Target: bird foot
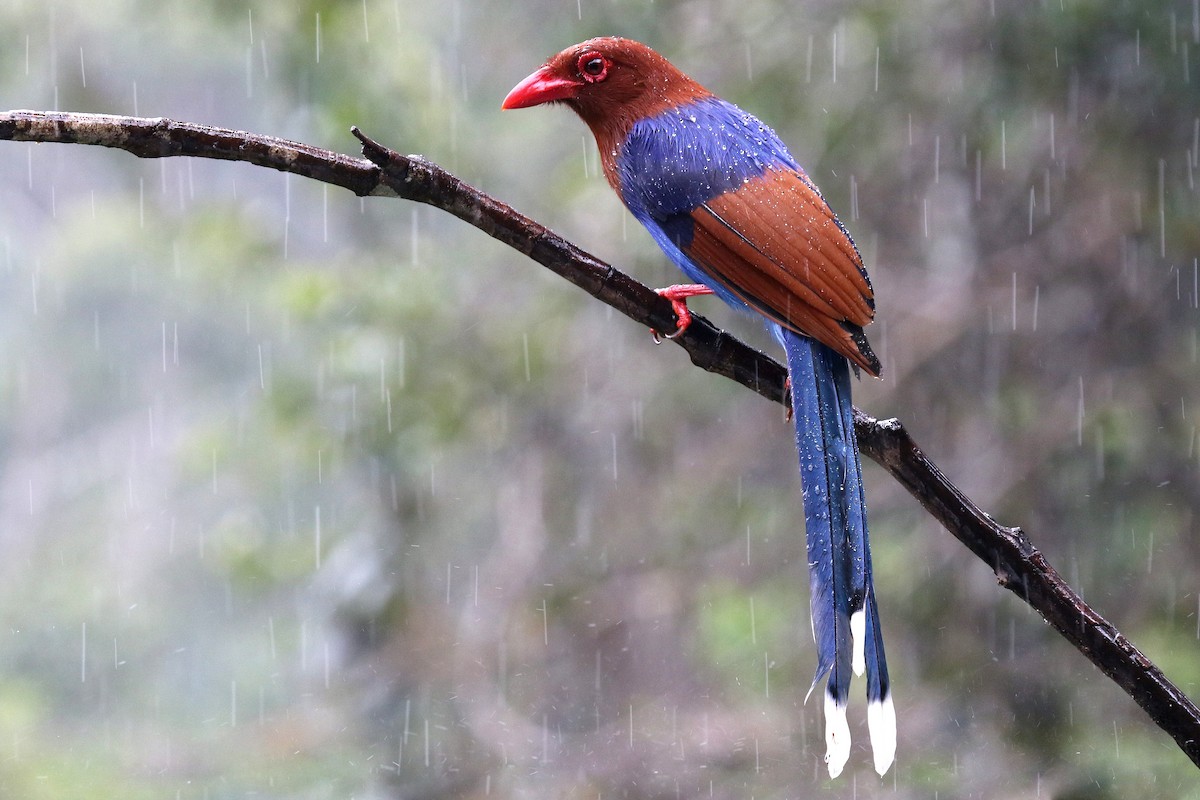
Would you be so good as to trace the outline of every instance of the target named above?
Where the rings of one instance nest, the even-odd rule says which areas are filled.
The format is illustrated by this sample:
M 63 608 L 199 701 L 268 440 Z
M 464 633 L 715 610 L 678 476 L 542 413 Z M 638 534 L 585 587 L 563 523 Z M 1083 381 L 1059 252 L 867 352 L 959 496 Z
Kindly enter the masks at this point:
M 686 298 L 702 295 L 712 294 L 714 290 L 702 284 L 677 284 L 655 290 L 656 293 L 670 301 L 677 318 L 677 328 L 672 334 L 661 334 L 656 330 L 650 330 L 656 343 L 660 344 L 662 338 L 671 339 L 677 338 L 685 332 L 692 322 L 692 315 L 686 303 Z

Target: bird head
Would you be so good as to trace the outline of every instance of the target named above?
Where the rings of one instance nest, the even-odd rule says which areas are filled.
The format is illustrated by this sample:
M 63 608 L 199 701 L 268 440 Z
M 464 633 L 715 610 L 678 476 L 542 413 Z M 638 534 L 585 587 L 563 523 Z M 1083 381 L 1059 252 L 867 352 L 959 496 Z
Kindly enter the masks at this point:
M 556 102 L 568 105 L 599 134 L 600 130 L 653 115 L 667 108 L 707 96 L 708 92 L 651 48 L 632 40 L 615 37 L 599 37 L 569 47 L 551 58 L 512 89 L 501 104 L 503 109 L 522 108 Z

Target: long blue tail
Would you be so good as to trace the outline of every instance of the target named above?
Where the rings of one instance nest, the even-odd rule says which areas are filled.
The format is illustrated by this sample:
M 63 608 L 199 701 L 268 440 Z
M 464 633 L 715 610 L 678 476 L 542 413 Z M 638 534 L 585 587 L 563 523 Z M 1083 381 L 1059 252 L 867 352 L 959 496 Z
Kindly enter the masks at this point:
M 810 575 L 812 628 L 819 655 L 813 687 L 828 673 L 825 695 L 827 762 L 831 778 L 840 774 L 849 756 L 850 734 L 846 715 L 852 671 L 867 678 L 868 724 L 876 770 L 882 775 L 893 761 L 896 741 L 895 719 L 873 586 L 860 459 L 853 424 L 848 360 L 817 341 L 782 329 L 777 334 L 785 347 L 790 375 L 796 438 L 802 482 Z

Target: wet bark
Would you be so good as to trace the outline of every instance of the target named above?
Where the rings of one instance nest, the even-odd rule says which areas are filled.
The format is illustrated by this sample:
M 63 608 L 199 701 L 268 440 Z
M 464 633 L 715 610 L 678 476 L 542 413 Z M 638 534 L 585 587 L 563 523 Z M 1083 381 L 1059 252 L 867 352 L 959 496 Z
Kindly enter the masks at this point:
M 0 140 L 84 144 L 117 148 L 144 158 L 187 156 L 246 162 L 307 177 L 344 188 L 360 196 L 393 196 L 427 204 L 451 213 L 524 254 L 645 327 L 673 331 L 677 325 L 669 302 L 647 287 L 541 225 L 420 156 L 404 156 L 353 130 L 363 145 L 364 159 L 273 137 L 164 119 L 33 111 L 0 112 Z M 993 570 L 1000 585 L 1017 594 L 1078 650 L 1133 698 L 1195 764 L 1200 765 L 1200 709 L 1116 628 L 1085 603 L 1049 563 L 1021 528 L 1001 526 L 953 485 L 916 444 L 898 420 L 877 420 L 856 409 L 855 422 L 860 449 L 899 482 L 937 521 Z M 772 401 L 789 405 L 785 367 L 698 316 L 685 334 L 674 340 L 698 367 L 728 377 Z

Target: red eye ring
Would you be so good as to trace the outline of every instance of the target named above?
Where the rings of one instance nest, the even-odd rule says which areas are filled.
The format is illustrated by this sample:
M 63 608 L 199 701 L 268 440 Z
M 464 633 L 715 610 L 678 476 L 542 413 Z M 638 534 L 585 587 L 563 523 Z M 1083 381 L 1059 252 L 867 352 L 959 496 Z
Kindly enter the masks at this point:
M 590 84 L 602 81 L 606 78 L 611 64 L 609 59 L 597 51 L 588 51 L 579 56 L 577 63 L 577 71 L 581 78 Z

